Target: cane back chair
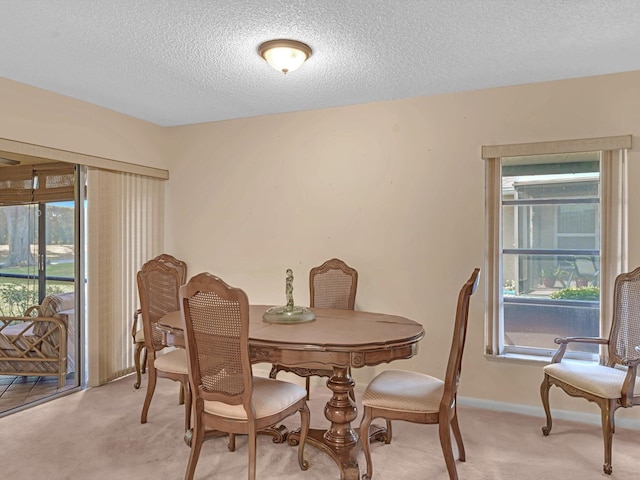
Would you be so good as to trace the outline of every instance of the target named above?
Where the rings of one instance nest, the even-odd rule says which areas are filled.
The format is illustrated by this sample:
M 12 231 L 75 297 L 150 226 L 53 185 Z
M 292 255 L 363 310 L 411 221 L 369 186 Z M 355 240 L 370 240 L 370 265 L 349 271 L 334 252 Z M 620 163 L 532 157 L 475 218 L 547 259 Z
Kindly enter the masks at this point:
M 386 370 L 374 378 L 367 387 L 362 398 L 364 410 L 359 432 L 368 432 L 373 419 L 381 417 L 387 420 L 402 420 L 420 424 L 438 424 L 440 441 L 450 480 L 458 479 L 451 441 L 451 430 L 457 443 L 459 459 L 465 462 L 465 452 L 457 417 L 457 393 L 461 370 L 462 359 L 466 336 L 470 298 L 477 288 L 480 270 L 476 267 L 459 292 L 452 342 L 444 381 L 418 372 L 397 370 Z M 372 479 L 373 469 L 369 442 L 363 440 L 362 444 L 367 466 L 367 472 L 362 479 Z M 361 433 L 362 438 L 367 438 L 366 433 Z
M 180 403 L 185 403 L 185 431 L 189 430 L 190 426 L 191 397 L 188 379 L 187 357 L 184 349 L 177 349 L 165 351 L 164 336 L 162 331 L 158 327 L 158 321 L 168 313 L 180 310 L 179 297 L 179 289 L 183 283 L 185 270 L 168 263 L 166 256 L 161 255 L 145 263 L 137 275 L 137 281 L 147 360 L 148 379 L 147 390 L 141 414 L 141 423 L 146 423 L 148 412 L 158 377 L 165 378 L 180 382 L 181 386 Z
M 141 386 L 141 373 L 145 373 L 147 360 L 147 352 L 145 348 L 145 344 L 144 329 L 142 325 L 138 325 L 138 320 L 141 314 L 141 309 L 137 309 L 134 313 L 133 322 L 131 332 L 135 348 L 134 357 L 136 372 L 136 382 L 133 387 L 137 389 Z M 154 258 L 155 261 L 176 269 L 180 275 L 180 285 L 186 284 L 187 274 L 187 266 L 185 262 L 179 260 L 168 254 L 162 254 Z M 178 294 L 176 291 L 176 299 Z
M 310 296 L 310 307 L 350 310 L 354 310 L 358 276 L 358 272 L 339 259 L 333 258 L 310 270 L 309 278 Z M 276 378 L 278 371 L 291 372 L 305 378 L 307 396 L 309 400 L 310 376 L 329 377 L 333 376 L 333 370 L 299 367 L 290 367 L 274 364 L 270 373 L 270 378 Z M 353 400 L 353 390 L 351 394 Z
M 604 444 L 604 459 L 603 470 L 605 474 L 612 474 L 612 442 L 615 429 L 614 414 L 619 407 L 629 408 L 640 404 L 640 392 L 635 387 L 637 367 L 640 362 L 640 353 L 636 348 L 640 343 L 640 267 L 631 272 L 618 275 L 615 280 L 614 289 L 613 318 L 609 338 L 583 337 L 570 337 L 556 338 L 554 342 L 560 345 L 550 364 L 544 367 L 544 378 L 540 388 L 541 397 L 546 416 L 547 423 L 542 429 L 543 435 L 548 436 L 552 427 L 552 421 L 549 404 L 549 390 L 552 385 L 558 386 L 570 396 L 581 397 L 600 406 Z M 606 345 L 608 354 L 605 364 L 590 364 L 561 362 L 569 343 L 576 343 Z
M 218 277 L 208 273 L 201 273 L 191 279 L 180 291 L 190 384 L 193 395 L 193 433 L 190 444 L 191 450 L 185 476 L 185 480 L 192 480 L 205 436 L 205 430 L 210 431 L 228 432 L 232 443 L 236 434 L 248 434 L 249 463 L 248 478 L 254 480 L 256 471 L 256 432 L 272 426 L 299 411 L 301 418 L 301 430 L 298 448 L 298 461 L 301 469 L 306 470 L 308 465 L 304 458 L 304 447 L 309 425 L 309 410 L 306 403 L 306 391 L 296 384 L 268 378 L 252 377 L 248 340 L 249 324 L 249 308 L 247 296 L 243 290 L 231 287 Z M 229 449 L 234 451 L 235 445 L 230 445 Z

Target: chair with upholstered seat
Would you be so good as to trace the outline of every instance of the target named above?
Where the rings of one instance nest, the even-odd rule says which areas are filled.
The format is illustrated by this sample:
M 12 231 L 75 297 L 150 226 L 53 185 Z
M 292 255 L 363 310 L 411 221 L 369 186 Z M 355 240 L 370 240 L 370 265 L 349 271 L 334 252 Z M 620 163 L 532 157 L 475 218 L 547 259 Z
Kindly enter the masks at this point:
M 146 393 L 141 415 L 141 423 L 146 423 L 149 409 L 158 377 L 165 378 L 180 382 L 181 386 L 180 403 L 185 403 L 185 431 L 189 430 L 190 426 L 191 396 L 188 379 L 187 355 L 184 349 L 170 349 L 165 346 L 163 333 L 158 327 L 158 321 L 168 313 L 180 310 L 179 297 L 179 290 L 184 281 L 184 275 L 187 269 L 177 268 L 172 262 L 168 262 L 166 256 L 159 256 L 145 263 L 137 275 L 137 281 L 147 360 L 148 380 Z
M 309 278 L 310 296 L 310 307 L 350 310 L 354 310 L 358 278 L 358 272 L 339 259 L 333 258 L 310 270 Z M 333 376 L 333 370 L 301 367 L 290 367 L 274 364 L 270 373 L 270 378 L 275 378 L 279 371 L 291 372 L 305 378 L 307 396 L 309 400 L 310 376 L 329 377 Z M 353 391 L 351 395 L 353 400 Z
M 136 371 L 136 381 L 133 387 L 137 389 L 141 386 L 141 374 L 146 372 L 147 356 L 147 352 L 145 346 L 144 327 L 138 325 L 138 320 L 141 314 L 141 309 L 137 309 L 134 313 L 133 322 L 131 332 L 132 337 L 135 348 L 134 356 L 134 360 Z M 185 262 L 179 260 L 168 254 L 162 254 L 154 258 L 154 260 L 175 269 L 179 272 L 181 279 L 180 286 L 186 282 L 187 274 L 187 266 Z M 177 291 L 176 296 L 177 299 Z
M 237 434 L 248 434 L 249 466 L 249 480 L 255 479 L 256 469 L 256 435 L 258 431 L 275 425 L 296 412 L 300 412 L 301 428 L 298 450 L 298 462 L 301 469 L 306 470 L 308 465 L 304 458 L 304 447 L 309 425 L 309 410 L 306 403 L 306 391 L 301 387 L 292 383 L 268 378 L 252 377 L 248 339 L 249 325 L 249 309 L 248 298 L 243 290 L 231 287 L 219 278 L 208 273 L 201 273 L 191 279 L 180 291 L 185 342 L 189 363 L 189 378 L 193 395 L 193 434 L 190 444 L 191 450 L 185 476 L 186 480 L 193 479 L 206 431 L 226 432 L 230 434 L 231 443 L 229 449 L 234 450 L 233 438 Z
M 362 397 L 364 411 L 360 427 L 361 437 L 366 439 L 372 420 L 380 417 L 389 420 L 400 420 L 422 424 L 438 424 L 440 441 L 450 479 L 458 479 L 451 441 L 451 430 L 458 446 L 458 454 L 461 461 L 465 461 L 465 452 L 457 418 L 457 393 L 467 328 L 470 297 L 477 289 L 480 271 L 477 267 L 461 289 L 458 298 L 452 342 L 444 381 L 418 372 L 397 370 L 386 370 L 374 378 L 367 387 Z M 367 472 L 362 479 L 372 479 L 373 469 L 369 442 L 363 440 L 362 444 L 367 464 Z
M 640 361 L 640 353 L 636 348 L 640 343 L 640 267 L 631 272 L 618 275 L 615 279 L 613 297 L 613 318 L 609 338 L 583 337 L 566 337 L 554 339 L 560 345 L 553 358 L 552 363 L 544 367 L 544 378 L 540 388 L 541 397 L 546 415 L 547 424 L 542 428 L 543 435 L 548 436 L 552 427 L 552 421 L 549 404 L 549 390 L 552 385 L 558 386 L 570 396 L 581 397 L 600 406 L 604 444 L 604 473 L 608 474 L 612 473 L 612 440 L 615 429 L 614 416 L 617 409 L 621 407 L 627 408 L 640 404 L 640 389 L 634 388 L 636 382 L 637 368 Z M 607 357 L 605 364 L 561 362 L 569 343 L 607 345 Z

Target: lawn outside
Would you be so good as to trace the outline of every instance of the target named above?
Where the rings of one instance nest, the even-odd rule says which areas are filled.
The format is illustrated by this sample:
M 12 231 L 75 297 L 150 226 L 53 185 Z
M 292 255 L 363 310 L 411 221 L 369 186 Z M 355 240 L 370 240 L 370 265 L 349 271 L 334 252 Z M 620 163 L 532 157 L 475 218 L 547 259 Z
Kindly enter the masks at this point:
M 37 264 L 28 266 L 10 267 L 4 267 L 9 251 L 8 245 L 0 245 L 0 316 L 22 316 L 28 307 L 38 304 L 38 269 Z M 75 253 L 73 245 L 48 245 L 46 254 L 47 260 L 46 272 L 47 278 L 47 294 L 73 291 L 75 287 Z M 59 277 L 73 279 L 70 281 L 52 280 L 48 277 Z M 35 258 L 37 258 L 37 244 L 31 247 Z M 25 276 L 21 278 L 12 277 L 13 275 Z

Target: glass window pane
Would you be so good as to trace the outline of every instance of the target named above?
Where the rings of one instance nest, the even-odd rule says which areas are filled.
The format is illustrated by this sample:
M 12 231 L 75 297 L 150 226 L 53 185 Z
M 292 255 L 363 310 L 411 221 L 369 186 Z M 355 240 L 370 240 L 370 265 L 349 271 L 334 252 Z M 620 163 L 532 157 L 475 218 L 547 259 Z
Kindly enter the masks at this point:
M 581 154 L 502 158 L 502 183 L 503 287 L 502 291 L 503 305 L 504 348 L 512 347 L 551 350 L 558 348 L 553 339 L 562 336 L 598 336 L 600 311 L 599 270 L 600 225 L 599 192 L 599 151 Z M 584 353 L 598 353 L 598 346 L 580 345 L 573 347 Z

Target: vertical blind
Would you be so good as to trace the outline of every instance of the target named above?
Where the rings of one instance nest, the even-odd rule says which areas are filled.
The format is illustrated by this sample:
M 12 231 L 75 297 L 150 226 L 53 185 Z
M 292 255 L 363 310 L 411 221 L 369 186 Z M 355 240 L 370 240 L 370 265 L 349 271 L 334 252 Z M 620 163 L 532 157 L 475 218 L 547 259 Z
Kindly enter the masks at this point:
M 138 305 L 136 275 L 142 264 L 164 250 L 164 181 L 139 175 L 89 168 L 87 174 L 87 322 L 87 386 L 95 386 L 103 384 L 133 371 L 133 341 L 130 335 L 133 315 Z

